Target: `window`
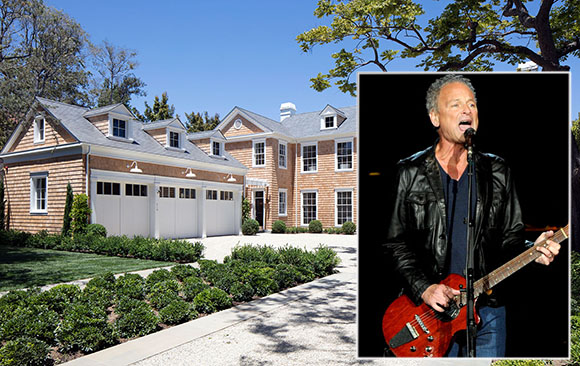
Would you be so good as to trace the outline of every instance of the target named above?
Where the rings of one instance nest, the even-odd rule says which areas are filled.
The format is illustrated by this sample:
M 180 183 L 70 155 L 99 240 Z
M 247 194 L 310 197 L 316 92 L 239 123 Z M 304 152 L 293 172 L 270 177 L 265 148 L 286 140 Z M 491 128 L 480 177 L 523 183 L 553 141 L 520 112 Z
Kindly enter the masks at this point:
M 279 189 L 279 195 L 278 214 L 280 216 L 286 216 L 287 214 L 287 190 L 285 189 Z
M 180 148 L 180 134 L 177 132 L 169 131 L 169 146 L 175 148 Z
M 212 155 L 217 156 L 222 156 L 222 152 L 221 143 L 216 141 L 212 141 Z
M 302 157 L 303 163 L 302 172 L 317 172 L 317 147 L 316 143 L 311 145 L 302 145 Z
M 35 173 L 31 175 L 31 181 L 30 204 L 30 213 L 47 213 L 47 185 L 48 173 Z
M 179 191 L 179 198 L 182 199 L 196 199 L 196 191 L 195 189 L 185 188 L 180 188 Z
M 207 190 L 206 193 L 206 199 L 209 200 L 217 200 L 217 190 Z
M 257 141 L 253 143 L 253 166 L 256 167 L 265 166 L 265 141 Z
M 143 197 L 147 197 L 147 185 L 130 184 L 126 184 L 125 194 L 126 196 Z
M 127 138 L 127 123 L 125 120 L 113 119 L 112 128 L 113 132 L 113 136 L 123 138 Z
M 280 141 L 279 144 L 279 155 L 278 164 L 280 168 L 287 168 L 287 143 L 285 142 Z
M 97 182 L 97 194 L 100 195 L 120 195 L 120 183 L 102 182 Z
M 233 201 L 233 192 L 231 191 L 220 191 L 220 200 Z
M 42 117 L 37 117 L 34 121 L 34 133 L 33 142 L 36 143 L 41 143 L 45 141 L 45 119 Z
M 334 128 L 335 126 L 335 117 L 333 116 L 328 116 L 326 117 L 325 118 L 325 128 Z
M 346 170 L 350 171 L 353 170 L 353 141 L 340 141 L 336 143 L 336 167 L 337 171 Z
M 167 187 L 163 186 L 159 188 L 159 197 L 162 198 L 175 198 L 175 187 Z
M 311 192 L 302 192 L 302 224 L 307 225 L 313 220 L 317 220 L 317 191 Z
M 340 226 L 347 221 L 353 221 L 353 207 L 352 190 L 340 190 L 336 192 L 336 226 Z

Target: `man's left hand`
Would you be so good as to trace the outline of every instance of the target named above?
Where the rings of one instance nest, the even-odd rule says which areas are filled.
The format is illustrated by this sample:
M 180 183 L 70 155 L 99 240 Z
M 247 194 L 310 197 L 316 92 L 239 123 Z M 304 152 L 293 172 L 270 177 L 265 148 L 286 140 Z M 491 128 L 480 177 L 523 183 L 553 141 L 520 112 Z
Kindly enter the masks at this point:
M 542 246 L 538 246 L 537 249 L 539 251 L 543 254 L 534 261 L 541 264 L 548 265 L 553 261 L 555 256 L 558 255 L 560 248 L 559 244 L 551 240 L 547 240 L 548 248 Z M 537 239 L 535 243 L 536 244 L 545 239 L 552 237 L 555 233 L 552 231 L 548 231 L 541 234 Z

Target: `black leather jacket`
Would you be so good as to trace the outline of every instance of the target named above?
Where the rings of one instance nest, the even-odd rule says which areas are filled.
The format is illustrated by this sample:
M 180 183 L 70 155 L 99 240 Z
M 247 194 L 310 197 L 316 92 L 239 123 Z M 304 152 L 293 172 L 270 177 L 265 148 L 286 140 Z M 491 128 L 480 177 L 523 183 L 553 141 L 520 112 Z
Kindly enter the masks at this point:
M 441 174 L 435 158 L 435 145 L 399 162 L 394 205 L 388 229 L 387 241 L 383 245 L 386 256 L 391 259 L 396 273 L 400 275 L 406 292 L 416 304 L 421 303 L 421 294 L 431 285 L 439 282 L 446 277 L 448 268 L 448 246 L 446 228 L 446 209 Z M 525 250 L 524 229 L 520 207 L 510 171 L 504 160 L 494 155 L 474 152 L 475 175 L 477 182 L 477 198 L 475 210 L 475 281 Z M 486 299 L 478 300 L 492 306 L 499 306 L 498 295 L 494 293 Z

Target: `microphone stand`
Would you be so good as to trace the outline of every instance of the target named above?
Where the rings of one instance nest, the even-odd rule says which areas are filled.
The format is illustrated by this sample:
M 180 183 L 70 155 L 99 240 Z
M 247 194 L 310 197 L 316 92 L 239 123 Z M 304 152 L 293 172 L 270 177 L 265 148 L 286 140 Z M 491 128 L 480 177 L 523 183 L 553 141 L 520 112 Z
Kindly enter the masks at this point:
M 468 129 L 465 133 L 466 141 L 466 145 L 468 152 L 468 189 L 467 238 L 466 269 L 466 286 L 467 308 L 467 353 L 468 357 L 476 357 L 475 337 L 476 333 L 475 311 L 474 307 L 475 303 L 474 294 L 474 242 L 474 237 L 473 233 L 474 229 L 474 221 L 472 217 L 472 183 L 474 170 L 473 155 L 473 147 L 472 138 L 475 134 L 475 129 Z

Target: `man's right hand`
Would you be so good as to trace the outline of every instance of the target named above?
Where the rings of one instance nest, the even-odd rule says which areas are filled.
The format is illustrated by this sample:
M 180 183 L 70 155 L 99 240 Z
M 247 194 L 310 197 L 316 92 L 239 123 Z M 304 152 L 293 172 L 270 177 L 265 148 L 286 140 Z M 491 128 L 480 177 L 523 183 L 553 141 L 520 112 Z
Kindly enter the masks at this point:
M 460 295 L 460 291 L 452 288 L 446 285 L 440 284 L 433 284 L 426 289 L 421 296 L 424 302 L 435 310 L 439 312 L 443 312 L 448 305 L 449 301 L 452 300 L 454 296 Z

